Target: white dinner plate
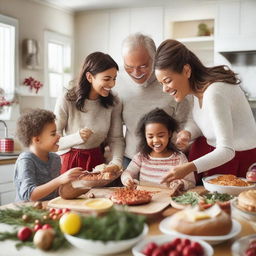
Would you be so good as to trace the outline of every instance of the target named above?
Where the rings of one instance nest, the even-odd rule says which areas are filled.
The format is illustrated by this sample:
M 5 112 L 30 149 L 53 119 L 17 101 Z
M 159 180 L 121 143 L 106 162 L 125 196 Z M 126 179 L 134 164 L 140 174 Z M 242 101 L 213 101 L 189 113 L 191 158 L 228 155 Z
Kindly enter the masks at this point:
M 171 241 L 179 236 L 175 235 L 158 235 L 156 236 L 150 236 L 145 239 L 137 244 L 132 248 L 132 252 L 134 256 L 145 256 L 142 252 L 142 251 L 148 243 L 153 242 L 154 242 L 159 245 Z M 207 243 L 203 241 L 198 239 L 193 238 L 190 240 L 200 243 L 204 250 L 204 256 L 212 256 L 213 254 L 213 248 Z
M 241 229 L 241 224 L 237 221 L 233 219 L 232 220 L 232 228 L 230 232 L 226 235 L 218 236 L 194 236 L 181 233 L 171 229 L 169 226 L 169 224 L 173 216 L 171 216 L 164 219 L 160 222 L 159 227 L 160 231 L 164 233 L 165 234 L 174 235 L 182 237 L 193 238 L 206 241 L 207 242 L 212 245 L 218 244 L 230 239 L 234 237 L 240 233 Z

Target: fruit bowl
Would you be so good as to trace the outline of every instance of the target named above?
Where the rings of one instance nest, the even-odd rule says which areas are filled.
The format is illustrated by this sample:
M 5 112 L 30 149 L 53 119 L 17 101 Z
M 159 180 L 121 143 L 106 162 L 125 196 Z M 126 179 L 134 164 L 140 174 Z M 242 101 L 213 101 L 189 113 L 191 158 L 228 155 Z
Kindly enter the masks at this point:
M 157 244 L 157 245 L 161 245 L 165 243 L 169 242 L 177 238 L 179 238 L 179 236 L 175 235 L 158 235 L 156 236 L 151 236 L 138 243 L 134 248 L 133 246 L 132 252 L 134 256 L 145 256 L 144 252 L 143 254 L 142 252 L 146 246 L 148 244 L 153 242 Z M 213 248 L 208 243 L 198 239 L 190 238 L 189 238 L 191 242 L 198 242 L 201 246 L 203 249 L 204 256 L 212 256 L 213 254 Z
M 110 255 L 124 251 L 128 250 L 129 249 L 146 236 L 148 232 L 148 226 L 144 224 L 144 229 L 140 235 L 134 238 L 125 240 L 113 241 L 109 241 L 105 242 L 97 240 L 92 240 L 81 238 L 74 236 L 66 234 L 65 233 L 65 238 L 67 239 L 69 243 L 73 245 L 73 246 L 83 250 L 86 253 L 91 254 Z
M 233 243 L 231 248 L 232 254 L 232 256 L 241 256 L 254 255 L 252 254 L 246 254 L 246 251 L 249 247 L 250 243 L 252 243 L 252 241 L 255 241 L 256 244 L 256 234 L 254 234 L 252 235 L 245 236 L 239 239 Z

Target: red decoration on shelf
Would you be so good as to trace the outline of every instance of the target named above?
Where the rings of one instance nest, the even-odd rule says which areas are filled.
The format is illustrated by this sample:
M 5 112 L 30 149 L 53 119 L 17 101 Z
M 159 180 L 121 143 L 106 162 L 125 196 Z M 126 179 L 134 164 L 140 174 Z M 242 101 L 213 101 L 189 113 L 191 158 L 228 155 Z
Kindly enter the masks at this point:
M 27 77 L 29 78 L 25 78 L 23 84 L 30 87 L 31 90 L 33 90 L 33 87 L 36 91 L 37 94 L 39 90 L 43 85 L 40 81 L 38 81 L 31 77 Z

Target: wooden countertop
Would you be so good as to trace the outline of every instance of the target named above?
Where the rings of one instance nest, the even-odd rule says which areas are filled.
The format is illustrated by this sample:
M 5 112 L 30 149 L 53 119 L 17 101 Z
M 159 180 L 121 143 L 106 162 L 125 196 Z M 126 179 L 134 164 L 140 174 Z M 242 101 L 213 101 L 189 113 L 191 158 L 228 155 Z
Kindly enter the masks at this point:
M 0 242 L 1 250 L 6 252 L 5 256 L 25 256 L 23 255 L 30 256 L 39 255 L 38 253 L 43 256 L 44 255 L 50 255 L 54 256 L 60 255 L 67 256 L 69 255 L 84 256 L 84 251 L 80 250 L 73 247 L 69 249 L 64 250 L 60 250 L 56 252 L 44 252 L 37 250 L 39 249 L 34 249 L 27 247 L 22 248 L 20 251 L 15 248 L 15 242 L 11 241 L 4 241 Z M 239 235 L 235 238 L 217 245 L 213 245 L 214 252 L 214 256 L 232 256 L 231 250 L 231 246 L 234 241 L 241 237 L 251 234 L 256 234 L 249 222 L 235 216 L 232 216 L 235 218 L 241 223 L 242 229 Z M 156 216 L 149 217 L 149 235 L 158 235 L 162 234 L 159 228 L 159 224 L 161 220 L 165 217 L 170 215 L 176 211 L 174 208 L 168 207 L 162 212 Z M 132 256 L 131 251 L 127 251 L 119 254 L 114 254 L 117 256 Z M 8 207 L 14 208 L 14 204 L 10 204 L 8 205 L 0 206 L 0 209 Z M 89 253 L 85 255 L 90 256 Z

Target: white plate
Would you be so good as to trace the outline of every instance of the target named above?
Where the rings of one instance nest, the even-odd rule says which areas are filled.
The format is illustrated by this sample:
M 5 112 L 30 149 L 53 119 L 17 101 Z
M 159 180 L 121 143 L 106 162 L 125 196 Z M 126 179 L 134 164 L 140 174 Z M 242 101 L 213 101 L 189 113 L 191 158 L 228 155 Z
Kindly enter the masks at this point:
M 192 239 L 196 239 L 203 240 L 207 242 L 212 245 L 221 243 L 236 236 L 236 235 L 240 233 L 241 229 L 241 224 L 237 221 L 233 219 L 232 220 L 232 227 L 231 231 L 227 235 L 219 236 L 194 236 L 181 233 L 171 229 L 170 227 L 169 229 L 169 223 L 171 220 L 173 216 L 171 216 L 164 219 L 160 222 L 159 227 L 160 231 L 164 233 L 165 234 L 174 235 L 182 237 L 186 237 Z
M 252 189 L 256 188 L 256 186 L 255 184 L 248 186 L 228 186 L 213 184 L 209 183 L 208 180 L 210 180 L 222 175 L 223 174 L 218 174 L 220 175 L 215 175 L 207 177 L 205 177 L 202 179 L 205 189 L 211 192 L 215 192 L 216 191 L 220 193 L 227 193 L 236 196 L 240 194 L 241 192 Z M 248 181 L 244 178 L 239 178 L 245 181 Z
M 128 250 L 129 249 L 146 236 L 148 232 L 148 226 L 144 224 L 144 228 L 142 233 L 138 236 L 134 238 L 125 240 L 115 241 L 108 241 L 104 243 L 103 241 L 85 239 L 70 235 L 66 234 L 65 233 L 65 238 L 74 246 L 83 250 L 85 252 L 84 256 L 87 253 L 105 255 L 110 255 L 124 251 Z
M 159 235 L 155 236 L 151 236 L 138 243 L 134 248 L 133 246 L 132 252 L 134 256 L 145 256 L 141 251 L 143 250 L 146 245 L 147 244 L 151 242 L 155 242 L 155 243 L 160 245 L 166 242 L 168 242 L 179 236 L 176 235 Z M 204 256 L 212 256 L 213 254 L 213 248 L 207 243 L 201 240 L 192 238 L 191 240 L 200 243 L 204 250 Z

